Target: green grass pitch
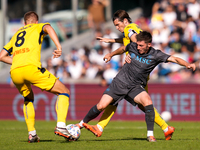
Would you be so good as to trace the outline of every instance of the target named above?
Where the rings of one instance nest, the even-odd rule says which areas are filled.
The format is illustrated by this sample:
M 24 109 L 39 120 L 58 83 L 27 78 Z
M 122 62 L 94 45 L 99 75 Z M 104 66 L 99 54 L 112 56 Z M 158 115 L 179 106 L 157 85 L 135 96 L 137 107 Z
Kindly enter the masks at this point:
M 7 149 L 12 150 L 62 150 L 126 150 L 188 150 L 196 150 L 200 149 L 200 122 L 170 122 L 168 123 L 176 128 L 172 140 L 168 141 L 165 141 L 164 135 L 162 130 L 155 124 L 154 136 L 158 141 L 154 143 L 146 142 L 146 126 L 145 122 L 140 121 L 111 121 L 108 125 L 104 130 L 104 132 L 100 138 L 95 137 L 92 133 L 85 129 L 81 129 L 81 136 L 78 141 L 66 142 L 65 139 L 54 134 L 54 130 L 56 123 L 55 121 L 36 121 L 36 125 L 37 133 L 41 139 L 39 143 L 27 143 L 28 136 L 27 129 L 25 122 L 13 121 L 8 121 L 0 120 L 0 149 L 3 150 Z M 74 121 L 67 121 L 67 124 L 78 123 Z M 94 121 L 88 124 L 94 124 L 98 123 Z

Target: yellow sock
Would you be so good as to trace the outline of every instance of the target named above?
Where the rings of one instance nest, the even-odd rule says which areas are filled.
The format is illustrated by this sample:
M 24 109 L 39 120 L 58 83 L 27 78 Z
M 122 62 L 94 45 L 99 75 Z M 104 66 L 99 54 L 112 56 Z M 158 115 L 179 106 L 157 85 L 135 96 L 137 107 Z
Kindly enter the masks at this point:
M 69 95 L 67 94 L 60 94 L 57 99 L 55 109 L 56 107 L 57 117 L 57 122 L 62 122 L 66 123 L 66 119 L 68 111 L 69 103 Z
M 99 121 L 98 124 L 99 125 L 104 129 L 107 125 L 114 114 L 116 110 L 117 107 L 112 105 L 108 105 L 106 108 Z
M 162 128 L 162 130 L 166 129 L 168 126 L 168 125 L 162 118 L 155 107 L 154 108 L 155 114 L 155 118 L 154 122 Z
M 27 125 L 28 131 L 31 132 L 29 131 L 34 131 L 35 129 L 34 124 L 35 126 L 35 112 L 33 103 L 31 102 L 26 101 L 25 103 L 24 101 L 23 111 L 25 119 L 25 121 Z

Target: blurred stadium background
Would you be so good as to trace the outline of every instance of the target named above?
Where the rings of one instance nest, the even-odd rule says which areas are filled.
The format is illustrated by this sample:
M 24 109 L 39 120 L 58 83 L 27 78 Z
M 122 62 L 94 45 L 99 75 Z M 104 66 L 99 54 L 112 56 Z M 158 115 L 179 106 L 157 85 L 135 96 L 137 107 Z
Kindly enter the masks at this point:
M 124 56 L 116 56 L 110 63 L 105 64 L 102 59 L 105 54 L 118 48 L 120 44 L 106 44 L 95 40 L 95 36 L 101 36 L 113 38 L 122 37 L 122 34 L 116 30 L 112 22 L 112 14 L 119 9 L 125 9 L 130 15 L 133 22 L 138 24 L 143 30 L 147 30 L 151 32 L 153 36 L 153 46 L 167 53 L 180 57 L 189 62 L 195 62 L 199 60 L 200 54 L 200 22 L 199 18 L 200 10 L 200 5 L 199 0 L 137 0 L 133 1 L 127 0 L 104 0 L 108 3 L 104 7 L 103 13 L 105 20 L 98 29 L 88 25 L 88 14 L 90 13 L 88 7 L 92 4 L 91 0 L 20 0 L 1 0 L 0 23 L 0 46 L 3 47 L 17 30 L 23 25 L 23 16 L 25 12 L 32 10 L 37 12 L 40 17 L 40 22 L 50 22 L 58 35 L 62 45 L 63 51 L 63 57 L 56 59 L 52 59 L 52 50 L 55 48 L 48 36 L 43 41 L 41 56 L 42 65 L 58 77 L 71 90 L 71 98 L 68 119 L 79 120 L 86 114 L 90 107 L 97 103 L 103 92 L 121 67 L 124 61 Z M 171 63 L 159 65 L 151 74 L 149 84 L 149 92 L 156 108 L 161 112 L 166 110 L 172 112 L 172 120 L 187 121 L 200 121 L 200 96 L 199 92 L 200 72 L 198 64 L 196 72 L 194 72 Z M 22 110 L 23 99 L 14 86 L 10 78 L 9 71 L 10 66 L 0 62 L 0 119 L 9 119 L 24 120 Z M 47 120 L 55 120 L 56 116 L 54 108 L 54 104 L 56 99 L 54 95 L 42 91 L 34 87 L 35 99 L 36 119 Z M 144 115 L 136 108 L 122 100 L 113 119 L 118 120 L 144 120 Z

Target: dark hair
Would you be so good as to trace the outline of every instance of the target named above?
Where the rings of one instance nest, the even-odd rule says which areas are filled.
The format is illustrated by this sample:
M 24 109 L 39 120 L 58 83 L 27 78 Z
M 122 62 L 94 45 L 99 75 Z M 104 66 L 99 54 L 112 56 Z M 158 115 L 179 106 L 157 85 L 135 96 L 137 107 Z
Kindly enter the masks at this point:
M 36 12 L 32 11 L 30 11 L 26 13 L 25 12 L 24 19 L 25 24 L 27 24 L 27 21 L 30 20 L 30 22 L 38 21 L 39 18 Z
M 124 10 L 119 10 L 115 12 L 113 16 L 113 23 L 114 21 L 114 20 L 118 19 L 119 21 L 124 22 L 122 21 L 126 18 L 130 24 L 131 22 L 132 24 L 132 21 L 128 13 Z
M 152 36 L 149 32 L 145 31 L 141 31 L 140 33 L 136 35 L 137 42 L 138 41 L 144 41 L 146 43 L 151 43 L 152 41 Z

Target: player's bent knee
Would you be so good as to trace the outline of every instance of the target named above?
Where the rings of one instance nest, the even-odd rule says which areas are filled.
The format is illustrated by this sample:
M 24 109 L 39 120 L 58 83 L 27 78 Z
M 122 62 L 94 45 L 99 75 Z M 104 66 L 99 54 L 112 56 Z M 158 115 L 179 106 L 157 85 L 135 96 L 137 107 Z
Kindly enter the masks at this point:
M 141 104 L 145 107 L 146 106 L 154 104 L 153 103 L 150 97 L 148 97 L 141 99 L 141 100 L 139 104 Z
M 54 85 L 50 91 L 50 92 L 58 94 L 65 93 L 69 94 L 70 96 L 70 91 L 69 90 L 61 81 L 57 80 L 56 81 Z
M 97 108 L 99 111 L 103 111 L 107 106 L 101 105 L 102 104 L 97 104 Z
M 148 99 L 145 104 L 145 106 L 152 105 L 153 103 L 151 99 Z
M 64 86 L 62 90 L 64 91 L 60 93 L 66 93 L 70 95 L 70 93 L 69 89 Z

